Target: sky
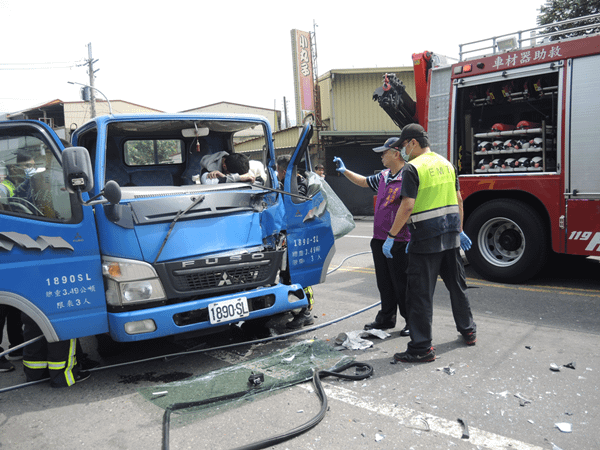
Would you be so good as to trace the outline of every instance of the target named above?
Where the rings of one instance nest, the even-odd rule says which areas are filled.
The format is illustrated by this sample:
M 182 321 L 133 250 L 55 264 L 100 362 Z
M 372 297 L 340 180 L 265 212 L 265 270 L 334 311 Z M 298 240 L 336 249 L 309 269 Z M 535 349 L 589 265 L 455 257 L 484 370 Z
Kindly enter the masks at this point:
M 66 0 L 0 0 L 0 27 L 3 36 L 0 45 L 0 113 L 20 111 L 52 100 L 79 101 L 79 87 L 66 82 L 89 83 L 87 66 L 76 66 L 87 61 L 90 42 L 95 63 L 95 86 L 110 100 L 122 100 L 166 112 L 182 111 L 223 101 L 264 108 L 282 110 L 285 96 L 290 119 L 295 117 L 293 68 L 290 30 L 316 31 L 318 75 L 337 69 L 412 66 L 412 53 L 428 51 L 457 58 L 460 44 L 535 27 L 542 0 L 503 0 L 499 2 L 476 0 L 446 0 L 374 2 L 340 1 L 238 1 L 176 0 L 154 2 L 133 0 L 90 2 Z

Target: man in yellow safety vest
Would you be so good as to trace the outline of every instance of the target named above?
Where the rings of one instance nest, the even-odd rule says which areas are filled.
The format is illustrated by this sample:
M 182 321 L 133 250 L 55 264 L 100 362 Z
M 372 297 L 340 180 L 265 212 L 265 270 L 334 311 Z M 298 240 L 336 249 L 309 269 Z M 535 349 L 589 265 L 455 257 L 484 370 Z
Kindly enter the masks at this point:
M 476 329 L 466 292 L 466 282 L 460 249 L 468 250 L 472 243 L 462 230 L 463 209 L 458 180 L 454 166 L 444 157 L 431 151 L 427 133 L 419 124 L 409 124 L 403 128 L 399 140 L 402 156 L 408 163 L 403 172 L 402 201 L 390 230 L 389 235 L 396 235 L 407 222 L 412 236 L 407 249 L 409 260 L 407 275 L 408 285 L 408 324 L 411 339 L 405 352 L 394 354 L 394 360 L 401 362 L 426 362 L 435 360 L 435 350 L 432 346 L 432 328 L 433 296 L 438 275 L 440 275 L 450 294 L 453 316 L 457 329 L 467 345 L 476 345 Z

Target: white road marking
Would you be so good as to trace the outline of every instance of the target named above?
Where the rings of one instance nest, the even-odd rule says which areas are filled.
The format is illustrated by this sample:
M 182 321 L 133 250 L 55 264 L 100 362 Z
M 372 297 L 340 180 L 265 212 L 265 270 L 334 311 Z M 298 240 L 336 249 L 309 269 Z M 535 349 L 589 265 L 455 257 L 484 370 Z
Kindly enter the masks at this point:
M 464 430 L 461 424 L 429 414 L 419 412 L 412 409 L 383 402 L 374 403 L 361 399 L 351 390 L 323 383 L 328 398 L 335 399 L 342 402 L 399 420 L 403 424 L 412 428 L 425 429 L 424 423 L 419 419 L 425 419 L 431 431 L 451 437 L 460 439 Z M 515 450 L 545 450 L 541 447 L 533 445 L 468 426 L 470 437 L 467 442 L 478 447 L 496 450 L 504 450 L 508 448 Z M 304 384 L 300 386 L 312 389 L 312 385 Z

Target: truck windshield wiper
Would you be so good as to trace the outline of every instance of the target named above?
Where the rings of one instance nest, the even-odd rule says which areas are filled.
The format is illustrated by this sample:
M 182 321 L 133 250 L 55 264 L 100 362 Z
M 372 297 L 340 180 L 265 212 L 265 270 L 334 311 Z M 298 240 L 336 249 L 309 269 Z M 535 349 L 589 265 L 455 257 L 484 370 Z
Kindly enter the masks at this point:
M 171 223 L 168 231 L 155 259 L 153 264 L 156 264 L 157 261 L 177 221 L 194 207 L 200 203 L 205 199 L 205 195 L 200 195 L 185 209 L 179 211 Z

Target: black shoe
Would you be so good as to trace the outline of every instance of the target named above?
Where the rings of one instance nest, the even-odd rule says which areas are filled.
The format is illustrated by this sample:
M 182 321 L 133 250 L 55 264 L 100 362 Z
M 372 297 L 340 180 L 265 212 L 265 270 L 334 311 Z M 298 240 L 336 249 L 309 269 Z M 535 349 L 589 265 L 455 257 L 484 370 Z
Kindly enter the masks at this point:
M 394 354 L 394 360 L 397 362 L 412 363 L 425 362 L 429 362 L 434 361 L 436 357 L 435 350 L 432 346 L 426 353 L 420 355 L 409 353 L 408 351 Z
M 74 376 L 75 383 L 81 382 L 87 379 L 91 376 L 91 373 L 87 371 L 79 370 Z M 63 388 L 68 387 L 68 386 L 65 380 L 63 379 L 60 384 L 55 384 L 51 382 L 50 386 L 53 388 Z
M 91 375 L 91 373 L 87 371 L 83 370 L 80 370 L 75 376 L 75 380 L 77 384 L 78 383 L 88 379 Z
M 310 311 L 306 311 L 295 316 L 292 321 L 288 322 L 286 325 L 287 328 L 292 329 L 299 329 L 304 326 L 312 325 L 314 323 L 314 319 L 311 315 Z
M 477 339 L 476 336 L 476 332 L 469 332 L 471 333 L 466 333 L 462 335 L 466 345 L 471 346 L 475 346 L 476 344 Z
M 383 330 L 390 329 L 395 327 L 395 323 L 388 323 L 375 321 L 370 323 L 369 323 L 364 326 L 364 330 L 368 330 L 377 329 Z
M 400 332 L 400 336 L 407 337 L 405 336 L 410 336 L 410 331 L 408 327 L 408 325 L 406 325 Z
M 15 370 L 15 368 L 13 364 L 8 361 L 3 357 L 1 358 L 0 359 L 0 372 L 9 372 Z
M 87 357 L 85 357 L 78 361 L 81 369 L 85 371 L 98 367 L 100 364 L 100 362 L 91 359 Z

